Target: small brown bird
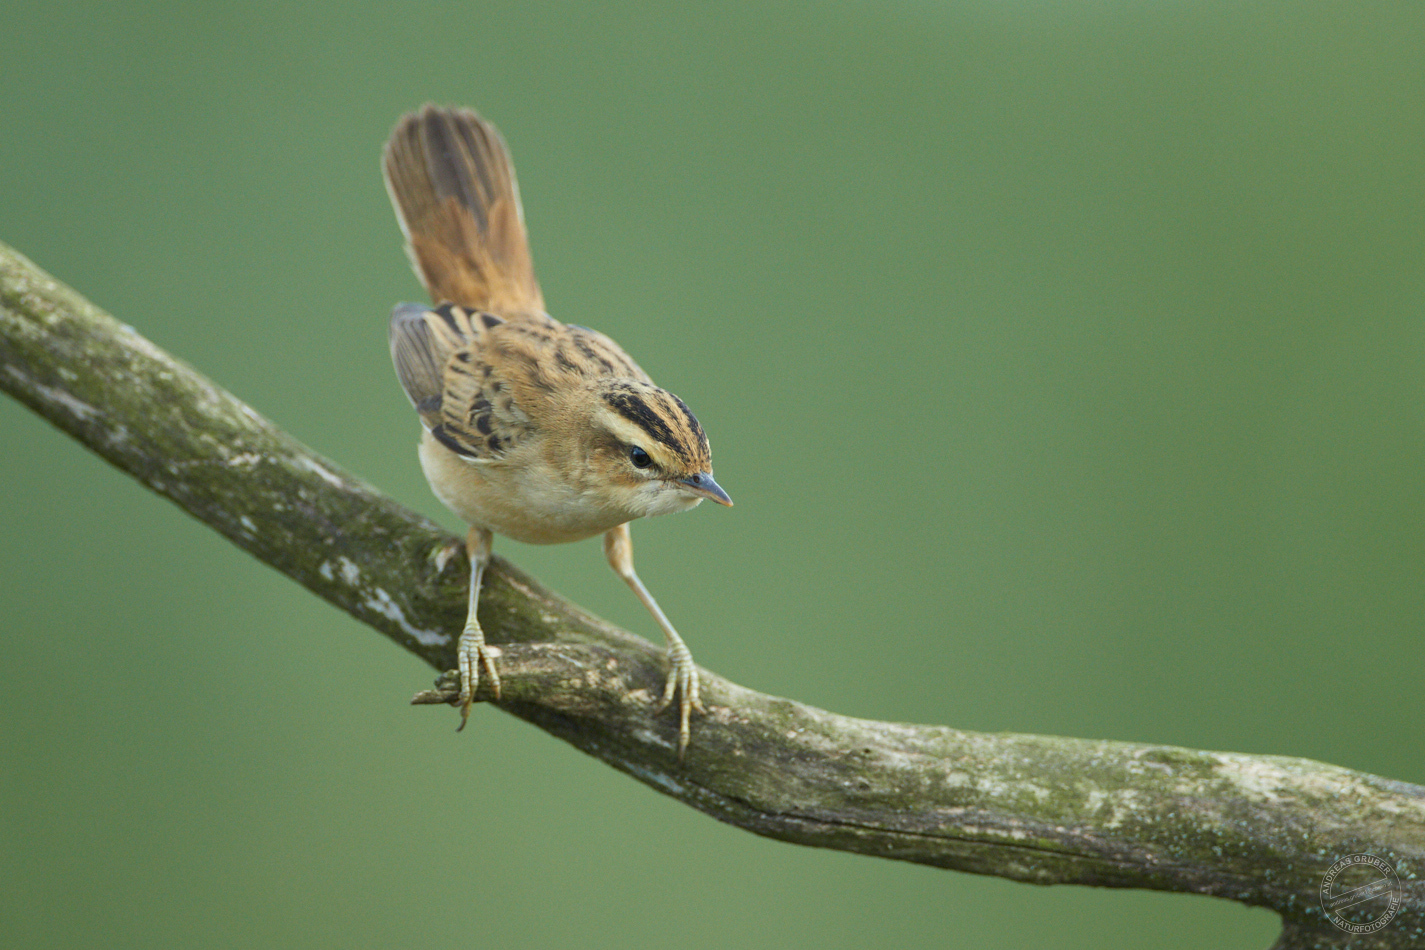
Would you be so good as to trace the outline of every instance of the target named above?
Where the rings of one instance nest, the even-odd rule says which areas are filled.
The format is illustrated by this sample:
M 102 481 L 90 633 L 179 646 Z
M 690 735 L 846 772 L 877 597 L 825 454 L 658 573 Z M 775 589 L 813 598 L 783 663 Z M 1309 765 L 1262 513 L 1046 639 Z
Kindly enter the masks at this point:
M 500 133 L 473 112 L 427 106 L 399 121 L 383 153 L 385 181 L 405 237 L 412 264 L 436 306 L 398 305 L 390 318 L 390 346 L 397 374 L 424 427 L 418 455 L 435 496 L 470 525 L 467 541 L 471 570 L 468 617 L 458 645 L 463 727 L 483 668 L 498 699 L 499 676 L 476 615 L 482 573 L 489 560 L 493 532 L 530 544 L 573 542 L 603 532 L 605 557 L 656 619 L 666 636 L 670 668 L 659 711 L 679 700 L 679 757 L 688 745 L 690 711 L 700 707 L 698 674 L 690 652 L 634 571 L 628 521 L 693 508 L 706 498 L 728 507 L 733 503 L 713 478 L 709 442 L 695 416 L 678 397 L 659 387 L 613 340 L 589 328 L 561 323 L 548 316 L 533 270 L 514 171 Z

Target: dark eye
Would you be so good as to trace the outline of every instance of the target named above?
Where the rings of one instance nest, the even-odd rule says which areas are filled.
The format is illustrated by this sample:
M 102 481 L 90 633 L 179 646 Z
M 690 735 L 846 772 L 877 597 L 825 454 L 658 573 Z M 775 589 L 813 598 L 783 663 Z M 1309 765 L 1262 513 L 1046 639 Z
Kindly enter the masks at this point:
M 637 446 L 632 446 L 629 451 L 629 458 L 631 462 L 636 468 L 643 469 L 647 468 L 653 464 L 651 458 L 645 450 Z

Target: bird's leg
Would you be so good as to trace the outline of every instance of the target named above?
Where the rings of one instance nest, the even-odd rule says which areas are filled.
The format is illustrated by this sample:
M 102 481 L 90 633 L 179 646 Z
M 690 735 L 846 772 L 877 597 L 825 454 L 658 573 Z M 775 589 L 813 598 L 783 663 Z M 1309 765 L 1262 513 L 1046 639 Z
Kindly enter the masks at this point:
M 689 743 L 690 735 L 689 721 L 691 710 L 704 711 L 699 695 L 699 675 L 690 652 L 659 606 L 638 577 L 633 566 L 631 538 L 628 527 L 625 523 L 605 533 L 604 547 L 607 560 L 612 568 L 630 587 L 653 616 L 665 634 L 667 641 L 667 654 L 670 666 L 664 692 L 656 711 L 661 712 L 671 705 L 676 696 L 679 701 L 679 728 L 678 753 L 680 761 Z
M 476 615 L 482 577 L 490 558 L 493 534 L 487 529 L 472 526 L 469 531 L 466 544 L 470 565 L 470 583 L 467 621 L 459 640 L 457 652 L 461 686 L 461 723 L 457 731 L 464 729 L 479 681 L 480 669 L 483 665 L 495 699 L 500 699 L 500 683 L 494 660 L 496 653 L 486 642 Z

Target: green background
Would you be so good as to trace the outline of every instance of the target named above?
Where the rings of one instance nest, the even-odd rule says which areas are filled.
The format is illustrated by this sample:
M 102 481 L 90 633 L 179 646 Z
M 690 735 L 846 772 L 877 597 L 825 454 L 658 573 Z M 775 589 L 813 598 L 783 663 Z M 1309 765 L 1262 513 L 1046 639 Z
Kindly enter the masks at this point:
M 418 426 L 391 372 L 384 335 L 391 304 L 419 298 L 378 173 L 378 150 L 397 116 L 427 100 L 475 106 L 501 126 L 516 156 L 539 275 L 554 316 L 604 330 L 695 409 L 713 439 L 717 476 L 738 504 L 635 525 L 639 567 L 703 665 L 754 688 L 864 717 L 1303 756 L 1425 783 L 1420 688 L 1425 656 L 1425 239 L 1425 4 L 1090 2 L 639 4 L 34 4 L 0 2 L 0 237 L 314 447 L 419 510 L 457 526 L 427 491 L 413 452 Z M 0 755 L 0 944 L 9 947 L 1266 947 L 1275 917 L 1209 898 L 1025 885 L 777 844 L 713 823 L 488 707 L 457 737 L 454 713 L 405 705 L 432 672 L 109 468 L 12 401 L 0 399 Z M 541 550 L 498 541 L 496 549 L 592 610 L 655 639 L 658 632 L 589 542 Z

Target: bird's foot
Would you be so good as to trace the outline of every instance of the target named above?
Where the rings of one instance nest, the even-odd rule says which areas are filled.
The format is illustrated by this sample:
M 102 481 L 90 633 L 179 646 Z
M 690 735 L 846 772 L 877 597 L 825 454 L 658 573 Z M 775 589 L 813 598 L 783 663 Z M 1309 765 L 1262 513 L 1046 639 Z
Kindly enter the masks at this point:
M 705 709 L 700 699 L 700 684 L 698 671 L 689 651 L 681 643 L 670 649 L 668 656 L 670 667 L 663 695 L 655 710 L 660 714 L 669 708 L 677 698 L 679 715 L 678 758 L 682 761 L 690 740 L 690 716 L 692 711 L 703 713 Z
M 487 676 L 490 690 L 495 700 L 500 699 L 500 679 L 494 662 L 499 653 L 498 649 L 486 644 L 482 631 L 477 624 L 465 627 L 460 638 L 457 651 L 461 688 L 460 698 L 461 722 L 457 732 L 464 729 L 479 684 L 481 667 Z

